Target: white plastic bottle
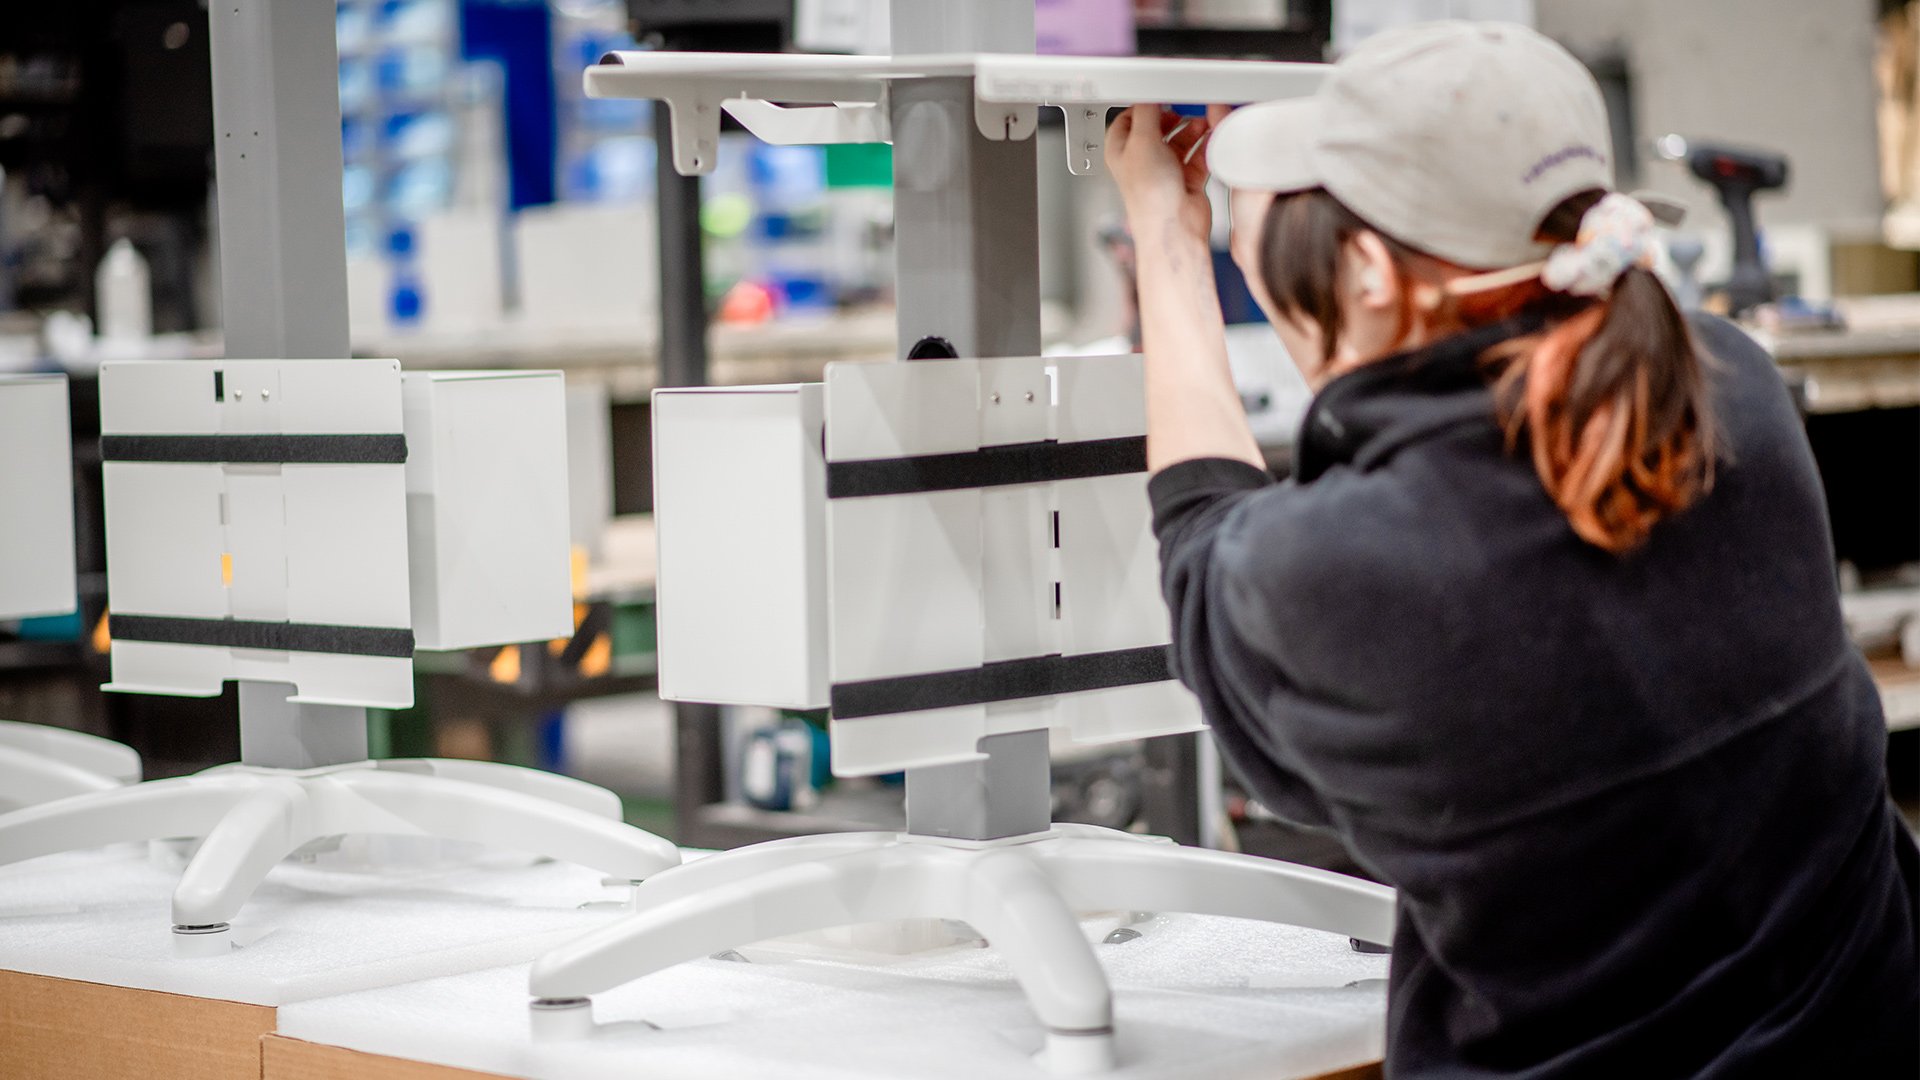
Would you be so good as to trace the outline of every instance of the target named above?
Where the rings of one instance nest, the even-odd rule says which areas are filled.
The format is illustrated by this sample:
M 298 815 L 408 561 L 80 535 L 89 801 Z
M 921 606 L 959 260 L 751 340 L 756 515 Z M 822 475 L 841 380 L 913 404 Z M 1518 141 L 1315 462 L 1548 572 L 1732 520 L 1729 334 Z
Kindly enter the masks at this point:
M 152 324 L 150 275 L 147 263 L 127 238 L 121 238 L 112 245 L 96 271 L 96 295 L 101 337 L 114 340 L 143 340 L 151 336 Z

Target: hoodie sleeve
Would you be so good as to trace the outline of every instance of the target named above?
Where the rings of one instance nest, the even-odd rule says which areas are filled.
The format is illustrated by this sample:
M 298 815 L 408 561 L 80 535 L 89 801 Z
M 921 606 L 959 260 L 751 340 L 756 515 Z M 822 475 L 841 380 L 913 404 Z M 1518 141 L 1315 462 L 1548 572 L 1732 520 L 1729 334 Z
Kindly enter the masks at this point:
M 1285 684 L 1279 670 L 1235 629 L 1230 594 L 1237 586 L 1215 551 L 1225 524 L 1252 501 L 1284 495 L 1265 471 L 1245 462 L 1213 458 L 1180 462 L 1154 475 L 1148 483 L 1155 533 L 1160 543 L 1163 592 L 1169 608 L 1172 628 L 1171 663 L 1176 677 L 1197 695 L 1222 754 L 1265 807 L 1294 822 L 1319 828 L 1332 825 L 1326 806 L 1301 773 L 1285 763 L 1290 756 L 1275 741 L 1272 713 Z

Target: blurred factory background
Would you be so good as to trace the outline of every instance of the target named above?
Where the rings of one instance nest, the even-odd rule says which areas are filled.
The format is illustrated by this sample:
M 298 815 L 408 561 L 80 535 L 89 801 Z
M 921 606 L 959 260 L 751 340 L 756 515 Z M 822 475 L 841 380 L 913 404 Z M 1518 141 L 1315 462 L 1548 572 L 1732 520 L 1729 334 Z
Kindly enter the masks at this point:
M 899 818 L 897 786 L 830 781 L 820 718 L 731 710 L 719 725 L 680 722 L 654 697 L 648 393 L 660 380 L 662 279 L 691 268 L 658 256 L 660 177 L 648 104 L 583 97 L 580 71 L 608 50 L 650 47 L 839 52 L 885 51 L 884 0 L 336 0 L 344 198 L 354 352 L 425 367 L 561 367 L 568 377 L 578 630 L 570 640 L 419 658 L 419 706 L 372 718 L 375 753 L 484 757 L 557 768 L 622 792 L 633 821 L 708 846 Z M 1851 626 L 1880 678 L 1895 742 L 1895 786 L 1912 805 L 1920 696 L 1920 10 L 1898 0 L 1039 0 L 1040 51 L 1321 60 L 1386 25 L 1430 17 L 1525 21 L 1563 42 L 1593 68 L 1612 106 L 1621 186 L 1662 191 L 1690 211 L 1673 244 L 1681 286 L 1710 308 L 1732 269 L 1731 227 L 1719 191 L 1672 157 L 1671 135 L 1785 158 L 1788 183 L 1757 198 L 1762 248 L 1777 300 L 1747 314 L 1799 392 L 1828 489 Z M 0 7 L 0 370 L 65 370 L 72 375 L 82 603 L 75 615 L 0 625 L 0 717 L 74 726 L 132 743 L 158 777 L 236 758 L 234 702 L 102 695 L 106 623 L 94 370 L 103 358 L 221 356 L 207 14 L 203 0 L 69 0 Z M 893 355 L 890 147 L 775 147 L 732 129 L 717 172 L 699 183 L 700 289 L 711 317 L 706 377 L 725 384 L 815 379 L 826 362 Z M 1284 829 L 1234 791 L 1192 738 L 1056 758 L 1058 815 L 1339 865 L 1325 842 Z M 1060 351 L 1123 348 L 1131 333 L 1127 246 L 1110 182 L 1060 168 L 1058 115 L 1046 110 L 1038 143 L 1046 340 Z M 1221 256 L 1223 303 L 1246 327 L 1233 338 L 1236 373 L 1273 467 L 1282 471 L 1305 391 Z

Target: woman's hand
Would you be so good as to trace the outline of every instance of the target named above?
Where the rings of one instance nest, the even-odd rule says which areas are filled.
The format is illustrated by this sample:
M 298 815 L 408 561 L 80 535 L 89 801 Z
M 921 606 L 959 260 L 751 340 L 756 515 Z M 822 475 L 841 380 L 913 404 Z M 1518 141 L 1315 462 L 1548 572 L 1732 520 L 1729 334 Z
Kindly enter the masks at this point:
M 1136 238 L 1164 239 L 1168 231 L 1205 240 L 1211 232 L 1211 207 L 1205 191 L 1207 176 L 1204 142 L 1216 117 L 1183 117 L 1155 104 L 1134 105 L 1115 120 L 1106 134 L 1104 158 L 1123 198 L 1130 227 Z
M 1104 158 L 1121 191 L 1134 241 L 1145 375 L 1148 465 L 1153 472 L 1195 457 L 1227 457 L 1264 467 L 1229 369 L 1210 247 L 1211 209 L 1206 193 L 1205 140 L 1226 111 L 1210 108 L 1208 118 L 1183 118 L 1153 105 L 1136 105 L 1118 118 L 1108 131 Z

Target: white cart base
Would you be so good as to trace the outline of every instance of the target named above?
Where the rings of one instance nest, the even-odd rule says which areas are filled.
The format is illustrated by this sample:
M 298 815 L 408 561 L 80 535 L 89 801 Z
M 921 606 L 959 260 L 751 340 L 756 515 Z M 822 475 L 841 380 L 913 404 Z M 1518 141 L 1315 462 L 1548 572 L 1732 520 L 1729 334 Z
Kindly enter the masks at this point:
M 1112 993 L 1096 955 L 1081 930 L 1076 912 L 1111 910 L 1198 913 L 1281 922 L 1377 942 L 1392 940 L 1395 895 L 1389 888 L 1350 877 L 1265 859 L 1144 841 L 1137 836 L 1084 826 L 1058 825 L 1048 834 L 999 842 L 965 843 L 883 833 L 812 836 L 756 845 L 690 863 L 635 889 L 636 916 L 542 956 L 530 973 L 535 1038 L 574 1039 L 593 1033 L 590 996 L 683 962 L 758 941 L 851 924 L 922 918 L 965 920 L 998 950 L 1047 1032 L 1045 1062 L 1052 1071 L 1076 1075 L 1114 1068 Z
M 82 794 L 109 790 L 140 780 L 141 762 L 137 752 L 121 743 L 80 732 L 34 724 L 0 721 L 0 812 Z
M 166 779 L 62 799 L 0 816 L 0 865 L 64 851 L 122 842 L 186 837 L 202 838 L 172 897 L 175 953 L 199 958 L 229 952 L 231 920 L 275 864 L 315 839 L 361 833 L 422 836 L 487 844 L 579 863 L 616 878 L 638 881 L 679 864 L 679 851 L 665 840 L 622 823 L 617 796 L 590 784 L 533 770 L 485 762 L 402 759 L 297 771 L 226 765 L 195 776 Z

